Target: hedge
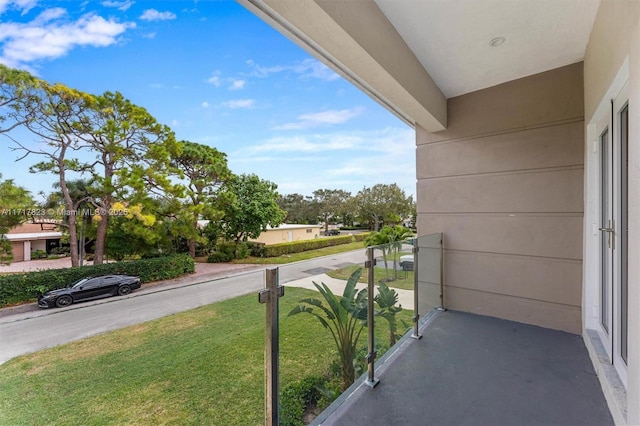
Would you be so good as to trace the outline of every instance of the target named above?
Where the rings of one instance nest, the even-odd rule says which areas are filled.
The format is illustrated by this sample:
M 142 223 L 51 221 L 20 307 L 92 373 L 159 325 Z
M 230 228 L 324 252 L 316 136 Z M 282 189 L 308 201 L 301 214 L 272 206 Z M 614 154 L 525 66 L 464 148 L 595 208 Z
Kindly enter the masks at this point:
M 133 261 L 119 262 L 73 268 L 56 269 L 6 275 L 0 275 L 0 308 L 12 304 L 34 300 L 43 293 L 50 290 L 63 287 L 83 277 L 112 274 L 122 274 L 139 276 L 143 283 L 174 278 L 195 271 L 195 263 L 188 255 L 184 254 L 174 255 Z
M 349 235 L 326 238 L 320 238 L 312 240 L 307 240 L 274 244 L 265 246 L 264 249 L 264 257 L 275 257 L 287 254 L 297 253 L 321 248 L 357 242 L 365 240 L 369 233 L 360 233 L 362 234 Z

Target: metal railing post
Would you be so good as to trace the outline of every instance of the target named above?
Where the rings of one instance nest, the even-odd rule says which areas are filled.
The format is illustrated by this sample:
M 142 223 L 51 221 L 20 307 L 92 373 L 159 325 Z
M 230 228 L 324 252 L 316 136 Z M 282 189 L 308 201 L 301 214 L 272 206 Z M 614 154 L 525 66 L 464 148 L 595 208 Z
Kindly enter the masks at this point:
M 368 340 L 368 354 L 366 355 L 366 359 L 368 367 L 368 380 L 364 383 L 373 388 L 379 383 L 379 380 L 375 378 L 375 359 L 377 355 L 375 350 L 374 331 L 375 324 L 374 317 L 374 268 L 376 263 L 374 255 L 374 247 L 370 247 L 367 249 L 368 259 L 365 264 L 365 267 L 368 268 L 368 287 L 367 301 L 368 305 L 367 316 Z
M 260 303 L 267 304 L 266 308 L 265 377 L 266 382 L 265 397 L 265 424 L 269 426 L 278 426 L 279 422 L 279 335 L 278 309 L 279 297 L 284 296 L 284 287 L 278 285 L 278 268 L 266 270 L 266 288 L 258 293 Z
M 419 332 L 419 321 L 420 317 L 419 306 L 419 277 L 418 270 L 419 272 L 418 255 L 419 248 L 418 245 L 418 240 L 416 237 L 413 241 L 413 249 L 412 247 L 413 259 L 414 285 L 414 315 L 413 319 L 414 325 L 414 329 L 413 333 L 411 337 L 418 340 L 422 338 L 422 336 Z

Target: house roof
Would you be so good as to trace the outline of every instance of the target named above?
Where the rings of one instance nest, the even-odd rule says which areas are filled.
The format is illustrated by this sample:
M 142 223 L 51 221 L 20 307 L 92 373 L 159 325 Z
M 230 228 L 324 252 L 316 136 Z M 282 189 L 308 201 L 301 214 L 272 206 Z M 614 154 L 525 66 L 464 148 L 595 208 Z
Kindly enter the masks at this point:
M 281 224 L 280 226 L 274 227 L 269 226 L 267 227 L 267 231 L 276 230 L 288 230 L 299 229 L 318 228 L 322 228 L 322 225 L 318 225 L 298 224 Z
M 25 222 L 9 230 L 8 234 L 4 234 L 5 238 L 11 241 L 22 241 L 44 239 L 52 239 L 61 237 L 63 234 L 55 229 L 59 226 L 55 223 L 33 223 Z
M 7 240 L 12 241 L 24 241 L 33 240 L 52 239 L 61 238 L 62 234 L 61 232 L 53 231 L 47 232 L 25 233 L 7 234 L 3 235 Z

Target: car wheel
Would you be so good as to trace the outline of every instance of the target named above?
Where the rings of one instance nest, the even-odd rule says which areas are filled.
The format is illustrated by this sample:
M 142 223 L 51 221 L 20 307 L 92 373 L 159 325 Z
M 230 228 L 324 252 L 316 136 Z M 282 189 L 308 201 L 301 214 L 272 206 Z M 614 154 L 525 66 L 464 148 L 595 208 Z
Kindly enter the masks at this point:
M 61 307 L 63 307 L 71 305 L 73 302 L 73 300 L 71 296 L 65 295 L 64 296 L 60 296 L 56 301 L 56 306 L 60 308 Z
M 121 296 L 129 294 L 132 290 L 130 286 L 128 285 L 123 285 L 118 288 L 118 294 Z

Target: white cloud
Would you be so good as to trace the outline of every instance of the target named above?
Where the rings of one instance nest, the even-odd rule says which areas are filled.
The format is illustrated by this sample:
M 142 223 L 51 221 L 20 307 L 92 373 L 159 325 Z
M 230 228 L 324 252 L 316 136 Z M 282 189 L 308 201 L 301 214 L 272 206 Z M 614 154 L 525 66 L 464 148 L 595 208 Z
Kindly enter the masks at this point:
M 28 13 L 31 9 L 37 5 L 38 0 L 0 0 L 0 14 L 4 13 L 7 9 L 16 9 L 20 11 L 22 15 Z
M 212 74 L 206 81 L 211 84 L 212 84 L 217 87 L 219 87 L 221 84 L 220 74 L 221 74 L 219 70 L 215 70 Z
M 294 72 L 301 74 L 301 78 L 315 78 L 327 81 L 333 81 L 338 79 L 341 77 L 339 75 L 322 63 L 314 59 L 307 59 L 294 66 Z
M 312 128 L 317 126 L 339 124 L 344 123 L 364 112 L 362 108 L 353 108 L 355 109 L 331 110 L 323 111 L 315 113 L 310 113 L 299 115 L 296 122 L 292 122 L 273 127 L 272 130 L 296 130 Z
M 201 106 L 204 108 L 208 108 L 210 106 L 208 102 L 206 101 L 205 101 L 201 103 Z
M 125 11 L 129 9 L 133 4 L 134 2 L 126 0 L 124 1 L 103 1 L 101 4 L 106 7 L 110 7 L 115 8 L 121 11 Z
M 229 90 L 239 90 L 243 89 L 246 83 L 246 81 L 244 80 L 233 80 L 231 85 L 229 88 Z
M 359 156 L 369 154 L 377 156 L 382 155 L 390 159 L 401 158 L 409 158 L 415 155 L 415 137 L 412 129 L 386 128 L 369 131 L 339 132 L 332 133 L 288 136 L 279 136 L 267 139 L 261 143 L 241 148 L 236 154 L 251 156 L 262 153 L 280 153 L 284 152 L 315 153 L 327 153 L 337 151 L 357 150 Z
M 84 15 L 74 22 L 68 22 L 63 20 L 66 16 L 64 9 L 58 8 L 46 9 L 31 22 L 27 23 L 0 23 L 0 43 L 3 43 L 0 62 L 13 67 L 23 67 L 28 63 L 33 61 L 58 58 L 65 55 L 76 46 L 85 46 L 102 47 L 111 45 L 117 42 L 117 37 L 130 28 L 135 28 L 135 23 L 123 23 L 117 22 L 113 19 L 106 20 L 100 16 L 93 14 Z
M 155 21 L 170 20 L 176 19 L 176 15 L 173 13 L 168 11 L 164 12 L 160 12 L 155 9 L 146 9 L 140 17 L 141 20 L 151 21 Z
M 232 100 L 225 102 L 224 101 L 221 105 L 224 107 L 232 109 L 249 108 L 253 108 L 255 105 L 255 100 L 253 99 L 239 99 L 237 100 Z
M 277 65 L 268 67 L 262 66 L 251 60 L 245 61 L 252 69 L 251 75 L 260 78 L 266 78 L 271 74 L 283 72 L 291 72 L 299 75 L 303 79 L 314 78 L 326 81 L 333 81 L 338 79 L 341 77 L 332 70 L 320 62 L 314 59 L 307 59 L 288 65 Z

